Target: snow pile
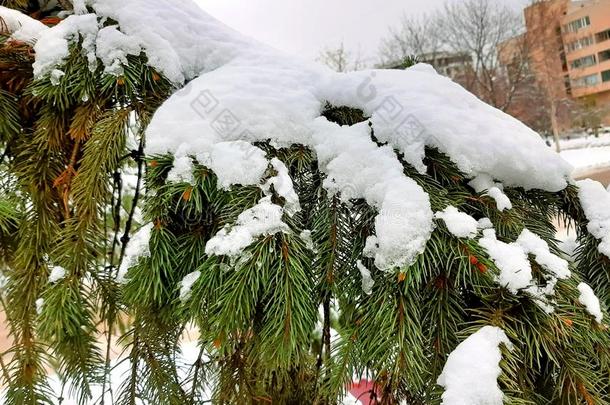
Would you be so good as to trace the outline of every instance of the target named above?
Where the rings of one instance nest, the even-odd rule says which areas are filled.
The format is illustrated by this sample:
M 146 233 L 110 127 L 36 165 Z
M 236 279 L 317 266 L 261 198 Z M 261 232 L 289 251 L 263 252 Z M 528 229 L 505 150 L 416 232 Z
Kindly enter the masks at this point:
M 527 255 L 519 244 L 515 243 L 504 243 L 496 238 L 495 230 L 491 229 L 487 229 L 483 231 L 483 237 L 478 241 L 479 245 L 485 249 L 500 271 L 500 273 L 497 277 L 496 281 L 516 295 L 519 290 L 524 289 L 531 285 L 532 279 L 532 273 L 530 264 Z
M 105 67 L 104 72 L 112 75 L 119 76 L 123 74 L 123 66 L 128 65 L 127 56 L 132 54 L 136 56 L 140 54 L 141 48 L 138 42 L 135 38 L 127 36 L 118 29 L 118 26 L 109 26 L 100 29 L 96 39 L 96 53 Z
M 372 292 L 372 288 L 374 284 L 374 281 L 369 270 L 364 266 L 360 260 L 358 260 L 357 263 L 357 267 L 360 272 L 362 279 L 362 289 L 365 294 L 370 295 Z
M 603 313 L 602 313 L 599 300 L 590 286 L 585 283 L 580 283 L 577 287 L 580 293 L 579 298 L 578 297 L 579 302 L 585 306 L 587 311 L 593 316 L 598 323 L 601 323 L 603 318 Z
M 445 391 L 442 396 L 442 405 L 502 405 L 504 396 L 498 385 L 497 380 L 501 373 L 500 363 L 502 356 L 499 345 L 503 344 L 512 350 L 512 345 L 504 331 L 497 327 L 485 326 L 459 344 L 449 356 L 441 374 L 438 378 L 437 384 L 444 387 Z
M 189 299 L 191 294 L 192 287 L 193 285 L 201 275 L 201 271 L 196 271 L 186 275 L 181 281 L 180 285 L 180 289 L 179 296 L 180 301 L 185 301 Z
M 48 27 L 39 21 L 32 18 L 16 10 L 1 6 L 0 7 L 0 33 L 7 34 L 11 33 L 11 38 L 16 40 L 25 42 L 33 45 L 37 40 Z M 3 31 L 8 30 L 8 32 Z
M 55 283 L 63 279 L 66 275 L 66 270 L 62 267 L 58 266 L 54 266 L 51 271 L 48 281 L 50 283 Z
M 601 241 L 598 247 L 599 252 L 610 258 L 610 191 L 606 190 L 602 184 L 592 180 L 588 179 L 577 182 L 579 189 L 578 193 L 582 208 L 588 221 L 587 230 L 596 238 Z
M 116 74 L 128 54 L 134 54 L 139 47 L 148 56 L 148 63 L 176 84 L 195 78 L 159 108 L 147 129 L 146 154 L 173 153 L 176 160 L 169 180 L 192 181 L 192 156 L 218 175 L 220 186 L 260 184 L 268 165 L 263 156 L 251 143 L 268 140 L 276 147 L 304 144 L 316 153 L 325 178 L 323 186 L 344 201 L 363 199 L 378 211 L 374 234 L 369 237 L 364 254 L 375 259 L 376 268 L 390 270 L 410 265 L 424 249 L 433 229 L 433 217 L 428 196 L 412 179 L 406 177 L 396 153 L 422 173 L 426 168 L 423 162 L 425 146 L 434 147 L 448 155 L 461 171 L 474 180 L 473 187 L 494 197 L 500 210 L 511 208 L 510 202 L 502 190 L 504 185 L 558 191 L 566 186 L 572 168 L 547 147 L 537 134 L 516 120 L 484 103 L 452 81 L 438 74 L 428 65 L 417 65 L 404 71 L 380 70 L 341 73 L 285 55 L 242 36 L 209 16 L 189 0 L 83 0 L 78 8 L 84 13 L 84 4 L 95 10 L 99 24 L 108 19 L 116 22 L 123 36 L 115 28 L 96 25 L 91 13 L 71 16 L 43 34 L 37 44 L 43 52 L 36 59 L 37 75 L 57 69 L 66 55 L 68 42 L 81 35 L 86 55 L 99 57 L 108 72 Z M 342 127 L 320 116 L 327 103 L 361 109 L 370 119 L 371 129 L 367 123 Z M 231 238 L 233 248 L 216 250 L 211 243 L 210 251 L 238 253 L 236 246 L 247 246 L 250 233 L 238 227 L 239 233 L 218 234 L 219 239 Z M 287 173 L 276 169 L 274 189 L 285 194 L 287 214 L 297 210 L 295 196 L 289 191 L 277 190 Z M 381 147 L 371 140 L 371 130 L 379 141 L 388 145 Z
M 234 226 L 221 229 L 218 233 L 207 242 L 205 249 L 206 254 L 211 255 L 225 255 L 233 257 L 239 256 L 243 250 L 250 245 L 260 236 L 272 235 L 278 232 L 290 232 L 289 228 L 282 220 L 283 208 L 271 202 L 271 197 L 264 197 L 253 207 L 241 213 L 238 217 Z
M 143 226 L 131 237 L 131 238 L 125 250 L 125 254 L 118 271 L 117 278 L 117 282 L 122 283 L 126 281 L 126 276 L 129 268 L 135 265 L 141 257 L 150 257 L 150 251 L 149 242 L 153 226 L 152 222 Z
M 599 147 L 584 149 L 575 149 L 563 151 L 560 154 L 562 158 L 568 162 L 575 168 L 572 174 L 575 177 L 585 177 L 592 171 L 610 167 L 610 146 L 603 146 Z
M 39 77 L 51 72 L 61 65 L 69 55 L 69 43 L 82 39 L 82 45 L 83 53 L 86 57 L 91 70 L 95 70 L 97 66 L 96 47 L 96 40 L 99 30 L 96 14 L 86 14 L 84 15 L 73 15 L 68 17 L 59 24 L 43 32 L 34 46 L 36 57 L 33 67 L 35 77 Z
M 485 249 L 500 271 L 496 280 L 500 285 L 504 286 L 514 294 L 521 290 L 527 292 L 543 310 L 551 314 L 555 309 L 550 305 L 548 297 L 553 295 L 558 280 L 571 277 L 568 262 L 556 255 L 550 252 L 548 244 L 542 239 L 525 228 L 516 241 L 511 243 L 507 243 L 497 240 L 494 229 L 485 229 L 483 235 L 478 244 Z M 545 271 L 543 275 L 546 283 L 544 286 L 540 285 L 533 279 L 532 270 L 528 255 L 532 255 L 535 262 L 539 264 Z
M 448 206 L 445 210 L 437 212 L 435 215 L 435 219 L 442 219 L 450 232 L 454 235 L 461 238 L 472 238 L 476 236 L 478 228 L 478 222 L 468 214 L 458 211 L 456 207 L 452 206 Z

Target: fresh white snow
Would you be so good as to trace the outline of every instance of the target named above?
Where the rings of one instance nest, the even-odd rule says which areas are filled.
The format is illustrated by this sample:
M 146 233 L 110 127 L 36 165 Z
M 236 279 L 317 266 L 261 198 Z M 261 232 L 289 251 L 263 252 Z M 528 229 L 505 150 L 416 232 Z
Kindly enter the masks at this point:
M 599 300 L 590 286 L 585 283 L 579 283 L 578 288 L 580 294 L 578 299 L 580 303 L 584 305 L 589 313 L 594 317 L 597 322 L 601 324 L 603 317 L 603 313 L 602 313 Z
M 241 213 L 232 227 L 228 226 L 222 229 L 213 237 L 207 243 L 205 249 L 206 254 L 211 255 L 225 255 L 233 257 L 239 256 L 245 248 L 252 244 L 259 236 L 270 235 L 280 232 L 290 232 L 289 228 L 282 220 L 283 208 L 271 202 L 271 197 L 264 197 L 253 207 Z
M 364 254 L 374 258 L 376 267 L 389 271 L 411 264 L 424 249 L 433 229 L 433 219 L 428 196 L 414 181 L 405 176 L 394 149 L 417 170 L 424 172 L 424 147 L 432 146 L 447 154 L 466 175 L 473 179 L 477 190 L 485 191 L 495 199 L 500 210 L 510 209 L 511 205 L 502 190 L 504 185 L 558 191 L 566 186 L 572 168 L 547 147 L 537 134 L 518 121 L 484 103 L 449 79 L 439 75 L 428 65 L 417 65 L 406 70 L 372 70 L 348 73 L 336 73 L 322 66 L 287 56 L 236 33 L 205 13 L 194 2 L 186 0 L 141 0 L 83 0 L 78 4 L 81 14 L 68 17 L 55 27 L 44 31 L 38 39 L 35 72 L 38 77 L 60 68 L 67 55 L 68 43 L 80 38 L 92 66 L 99 59 L 108 74 L 119 74 L 126 57 L 141 50 L 147 54 L 150 65 L 178 85 L 194 78 L 159 108 L 147 130 L 146 154 L 172 153 L 177 158 L 169 180 L 191 181 L 192 162 L 188 158 L 193 156 L 216 172 L 221 187 L 237 184 L 247 185 L 260 183 L 268 165 L 264 156 L 248 143 L 270 140 L 275 146 L 306 145 L 314 151 L 326 176 L 324 187 L 344 200 L 363 198 L 380 213 L 375 221 L 375 234 L 368 239 Z M 361 108 L 370 119 L 377 139 L 389 145 L 381 147 L 372 142 L 368 123 L 342 127 L 319 116 L 326 103 Z M 297 210 L 293 194 L 289 193 L 284 209 L 287 214 Z M 120 33 L 115 26 L 103 27 L 103 21 L 109 18 L 117 22 Z M 85 13 L 85 6 L 92 8 L 97 16 Z
M 374 281 L 369 270 L 364 266 L 359 259 L 357 262 L 357 267 L 360 272 L 362 279 L 361 283 L 363 292 L 369 296 L 372 292 L 372 288 L 374 285 Z
M 478 222 L 468 214 L 461 212 L 454 206 L 448 206 L 445 210 L 435 213 L 435 219 L 442 219 L 450 232 L 454 235 L 461 238 L 474 238 L 477 234 L 478 226 Z
M 578 182 L 578 193 L 582 208 L 588 221 L 587 228 L 590 234 L 600 241 L 598 248 L 599 252 L 610 258 L 610 191 L 606 190 L 602 184 L 593 180 L 587 179 Z
M 515 242 L 507 243 L 497 240 L 494 229 L 485 229 L 479 243 L 487 252 L 501 272 L 496 278 L 497 283 L 509 289 L 514 295 L 521 290 L 528 293 L 545 312 L 552 313 L 554 309 L 551 298 L 558 280 L 570 278 L 571 274 L 567 261 L 550 252 L 548 244 L 537 235 L 525 228 Z M 532 270 L 528 255 L 532 255 L 534 259 L 545 271 L 544 275 L 545 285 L 540 285 L 533 279 Z
M 192 287 L 193 285 L 201 275 L 201 271 L 195 271 L 188 274 L 181 280 L 180 286 L 179 297 L 180 301 L 185 301 L 189 299 L 191 294 Z
M 0 6 L 0 18 L 4 25 L 0 22 L 0 26 L 8 29 L 12 39 L 25 42 L 30 44 L 34 44 L 42 34 L 42 33 L 49 28 L 39 21 L 32 18 L 16 10 L 2 6 Z
M 125 255 L 119 268 L 117 275 L 117 282 L 122 283 L 126 282 L 126 276 L 129 268 L 135 265 L 141 257 L 150 257 L 150 251 L 149 242 L 154 223 L 148 223 L 150 224 L 143 225 L 137 232 L 132 235 L 125 251 Z
M 485 326 L 470 336 L 456 347 L 456 348 L 449 356 L 441 374 L 436 382 L 445 389 L 442 398 L 442 405 L 503 405 L 504 396 L 497 382 L 498 378 L 502 373 L 499 363 L 502 357 L 499 345 L 504 344 L 507 348 L 512 349 L 512 345 L 505 333 L 502 329 L 492 326 Z
M 49 283 L 55 283 L 63 279 L 66 275 L 66 271 L 67 270 L 62 267 L 58 266 L 54 266 L 51 270 L 48 280 Z

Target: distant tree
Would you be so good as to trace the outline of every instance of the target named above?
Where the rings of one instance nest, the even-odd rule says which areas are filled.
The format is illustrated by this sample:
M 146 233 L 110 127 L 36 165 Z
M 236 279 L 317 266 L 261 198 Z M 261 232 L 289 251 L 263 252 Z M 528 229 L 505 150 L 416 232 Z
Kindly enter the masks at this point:
M 403 14 L 399 27 L 390 27 L 388 36 L 382 40 L 381 46 L 379 52 L 382 63 L 392 63 L 397 61 L 404 60 L 412 56 L 419 58 L 426 56 L 426 59 L 435 59 L 435 56 L 441 51 L 443 42 L 440 34 L 439 19 L 437 16 L 427 15 L 420 17 L 411 17 Z
M 418 18 L 404 17 L 398 27 L 391 28 L 388 37 L 382 40 L 379 58 L 384 62 L 401 60 L 408 55 L 413 55 L 433 65 L 437 64 L 437 55 L 447 52 L 452 53 L 466 53 L 472 57 L 472 66 L 455 79 L 466 88 L 490 104 L 504 111 L 508 110 L 525 77 L 522 72 L 526 63 L 526 58 L 515 58 L 519 63 L 515 68 L 516 73 L 509 81 L 501 67 L 497 51 L 507 39 L 517 36 L 523 29 L 523 25 L 517 12 L 506 6 L 491 0 L 467 0 L 459 3 L 448 3 L 437 13 Z M 527 54 L 527 47 L 518 49 L 523 55 Z
M 329 47 L 321 51 L 317 59 L 320 62 L 326 65 L 332 69 L 339 72 L 343 72 L 360 70 L 366 67 L 359 51 L 354 55 L 351 51 L 346 49 L 342 41 L 338 47 Z

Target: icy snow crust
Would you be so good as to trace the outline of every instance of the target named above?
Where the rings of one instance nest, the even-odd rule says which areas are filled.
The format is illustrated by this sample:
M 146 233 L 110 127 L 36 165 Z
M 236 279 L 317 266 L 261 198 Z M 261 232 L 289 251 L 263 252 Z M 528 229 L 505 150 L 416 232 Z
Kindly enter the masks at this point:
M 442 398 L 442 405 L 502 405 L 504 396 L 498 384 L 497 380 L 501 373 L 499 363 L 502 357 L 499 345 L 502 343 L 512 350 L 512 345 L 504 331 L 497 327 L 485 326 L 470 336 L 456 347 L 456 348 L 449 356 L 437 383 L 445 388 Z
M 428 196 L 412 179 L 406 177 L 395 150 L 410 164 L 423 173 L 424 147 L 435 147 L 449 156 L 465 174 L 478 181 L 497 202 L 499 210 L 510 209 L 510 203 L 502 191 L 502 185 L 558 191 L 566 186 L 572 168 L 547 147 L 537 134 L 518 121 L 482 102 L 449 79 L 438 75 L 429 65 L 417 65 L 404 71 L 374 70 L 349 73 L 336 73 L 322 66 L 287 56 L 236 33 L 205 13 L 190 0 L 83 0 L 99 17 L 97 28 L 90 21 L 90 14 L 75 15 L 43 33 L 36 47 L 48 51 L 36 57 L 36 76 L 50 74 L 66 56 L 68 42 L 76 39 L 74 32 L 81 32 L 87 56 L 96 55 L 102 62 L 107 73 L 118 74 L 126 56 L 140 49 L 148 55 L 149 64 L 178 86 L 192 80 L 160 107 L 147 130 L 146 154 L 174 154 L 176 164 L 169 178 L 174 181 L 192 181 L 192 156 L 216 172 L 221 186 L 261 184 L 269 163 L 261 150 L 251 145 L 256 141 L 270 141 L 274 146 L 306 145 L 316 153 L 325 176 L 324 187 L 344 200 L 363 198 L 378 211 L 374 234 L 369 238 L 364 254 L 375 259 L 376 268 L 390 270 L 411 264 L 424 249 L 433 229 L 433 217 Z M 342 127 L 320 116 L 327 103 L 361 109 L 369 117 L 377 139 L 388 145 L 380 147 L 371 140 L 371 129 L 367 123 Z M 296 210 L 298 206 L 291 191 L 285 188 L 279 191 L 288 196 L 286 210 Z M 117 22 L 123 35 L 99 23 L 108 18 Z M 209 246 L 209 252 L 218 254 L 226 249 Z M 285 178 L 278 167 L 276 181 Z M 222 238 L 239 236 L 226 233 Z

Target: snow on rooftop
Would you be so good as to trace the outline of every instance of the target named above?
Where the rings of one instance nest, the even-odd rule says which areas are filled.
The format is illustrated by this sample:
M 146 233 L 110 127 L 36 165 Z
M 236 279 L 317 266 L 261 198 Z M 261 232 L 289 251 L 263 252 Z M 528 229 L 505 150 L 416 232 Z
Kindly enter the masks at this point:
M 485 326 L 470 336 L 456 347 L 456 348 L 449 356 L 441 374 L 436 383 L 445 388 L 442 398 L 442 405 L 502 405 L 504 396 L 498 384 L 497 380 L 501 373 L 501 369 L 499 363 L 502 357 L 499 345 L 503 344 L 512 350 L 512 345 L 505 333 L 502 329 L 492 326 Z

